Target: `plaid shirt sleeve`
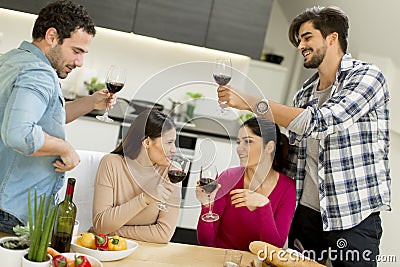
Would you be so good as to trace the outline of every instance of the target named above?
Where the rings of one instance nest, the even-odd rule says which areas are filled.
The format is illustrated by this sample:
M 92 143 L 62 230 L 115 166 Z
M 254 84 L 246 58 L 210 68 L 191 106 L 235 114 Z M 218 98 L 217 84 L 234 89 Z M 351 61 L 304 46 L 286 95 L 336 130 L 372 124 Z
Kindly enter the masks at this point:
M 312 115 L 310 126 L 308 130 L 304 135 L 303 138 L 311 135 L 313 138 L 322 139 L 334 133 L 342 132 L 353 125 L 361 119 L 381 106 L 384 106 L 389 99 L 385 80 L 382 73 L 375 67 L 362 65 L 348 71 L 342 72 L 342 76 L 347 75 L 343 79 L 342 83 L 336 81 L 333 86 L 334 94 L 325 104 L 318 108 L 315 104 L 306 108 L 311 109 Z

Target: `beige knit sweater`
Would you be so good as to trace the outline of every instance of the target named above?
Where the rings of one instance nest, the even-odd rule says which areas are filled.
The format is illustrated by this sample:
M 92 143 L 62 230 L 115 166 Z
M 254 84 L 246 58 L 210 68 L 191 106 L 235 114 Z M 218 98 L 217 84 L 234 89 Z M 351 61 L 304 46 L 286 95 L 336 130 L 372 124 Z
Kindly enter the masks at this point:
M 108 154 L 101 160 L 96 177 L 94 190 L 93 211 L 93 225 L 96 233 L 111 234 L 117 234 L 124 237 L 136 240 L 160 243 L 165 243 L 169 242 L 175 230 L 177 222 L 181 195 L 180 185 L 178 184 L 173 193 L 173 195 L 168 201 L 168 212 L 160 211 L 155 203 L 148 206 L 144 200 L 144 192 L 151 194 L 156 188 L 162 176 L 166 177 L 167 173 L 165 167 L 158 166 L 148 167 L 141 166 L 136 160 L 129 160 L 125 161 L 124 157 L 116 154 Z

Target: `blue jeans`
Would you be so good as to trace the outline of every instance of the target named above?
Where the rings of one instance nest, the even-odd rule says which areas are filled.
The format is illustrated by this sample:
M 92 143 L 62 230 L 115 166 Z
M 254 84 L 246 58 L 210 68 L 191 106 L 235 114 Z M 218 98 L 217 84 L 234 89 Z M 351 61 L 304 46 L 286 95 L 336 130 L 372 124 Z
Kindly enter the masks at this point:
M 24 224 L 21 222 L 14 216 L 8 213 L 1 210 L 0 211 L 0 231 L 9 233 L 14 234 L 13 227 L 17 225 L 19 225 L 23 226 Z

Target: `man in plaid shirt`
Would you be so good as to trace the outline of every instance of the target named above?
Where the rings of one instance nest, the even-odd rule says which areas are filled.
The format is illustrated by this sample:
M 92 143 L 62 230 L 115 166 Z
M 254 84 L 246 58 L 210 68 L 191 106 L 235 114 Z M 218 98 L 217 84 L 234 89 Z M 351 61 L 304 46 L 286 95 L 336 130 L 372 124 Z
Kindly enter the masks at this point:
M 375 258 L 379 253 L 379 245 L 382 234 L 380 210 L 390 210 L 390 187 L 391 181 L 388 163 L 389 137 L 389 93 L 385 78 L 377 66 L 356 60 L 347 54 L 348 18 L 342 10 L 336 7 L 314 7 L 304 11 L 293 20 L 289 30 L 289 40 L 303 55 L 305 68 L 316 68 L 317 72 L 305 82 L 294 98 L 294 108 L 243 94 L 228 87 L 218 87 L 219 102 L 226 101 L 229 106 L 241 109 L 246 109 L 267 117 L 274 119 L 276 123 L 288 129 L 292 146 L 290 167 L 287 173 L 296 179 L 298 205 L 293 220 L 289 238 L 289 247 L 307 251 L 307 255 L 323 263 L 329 257 L 334 266 L 376 266 Z

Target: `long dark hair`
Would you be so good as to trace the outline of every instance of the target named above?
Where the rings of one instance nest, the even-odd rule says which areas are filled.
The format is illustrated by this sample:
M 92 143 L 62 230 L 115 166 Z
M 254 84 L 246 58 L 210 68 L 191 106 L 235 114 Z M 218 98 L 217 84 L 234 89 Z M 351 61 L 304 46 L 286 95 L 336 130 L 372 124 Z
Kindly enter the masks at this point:
M 343 53 L 346 53 L 348 44 L 347 37 L 348 39 L 348 33 L 349 25 L 348 18 L 344 11 L 339 8 L 334 6 L 323 7 L 316 6 L 306 9 L 305 11 L 294 18 L 290 26 L 288 34 L 290 42 L 297 48 L 300 42 L 298 36 L 301 25 L 306 22 L 311 21 L 315 29 L 320 31 L 323 37 L 326 38 L 330 33 L 337 32 L 338 34 L 338 39 Z
M 132 123 L 130 127 L 122 141 L 115 150 L 110 153 L 117 154 L 128 157 L 135 160 L 139 153 L 142 146 L 142 141 L 148 137 L 152 139 L 155 139 L 159 137 L 164 133 L 176 127 L 174 123 L 166 114 L 154 109 L 142 111 Z
M 275 141 L 275 146 L 274 157 L 272 166 L 275 171 L 281 172 L 286 167 L 288 156 L 289 148 L 289 144 L 287 136 L 281 133 L 278 125 L 271 121 L 267 119 L 260 117 L 252 117 L 244 122 L 241 126 L 242 127 L 246 126 L 248 128 L 256 135 L 262 137 L 265 146 L 269 141 Z

